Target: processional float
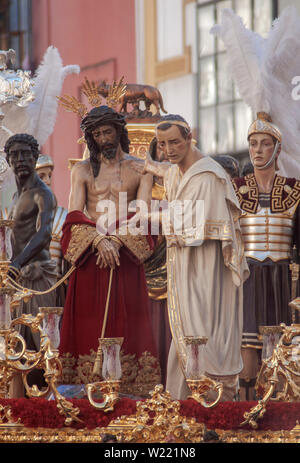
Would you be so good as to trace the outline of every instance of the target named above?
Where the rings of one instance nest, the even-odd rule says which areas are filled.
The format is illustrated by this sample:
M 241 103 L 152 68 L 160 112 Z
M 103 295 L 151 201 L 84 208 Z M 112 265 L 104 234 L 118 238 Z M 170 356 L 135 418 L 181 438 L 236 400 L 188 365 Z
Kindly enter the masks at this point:
M 9 387 L 15 373 L 21 374 L 28 397 L 48 397 L 51 392 L 57 402 L 58 411 L 65 416 L 65 424 L 69 426 L 74 421 L 81 421 L 78 417 L 80 410 L 58 392 L 57 385 L 62 373 L 62 366 L 58 353 L 59 337 L 58 322 L 63 309 L 58 307 L 41 308 L 36 316 L 24 314 L 14 319 L 12 315 L 16 306 L 22 301 L 43 293 L 23 288 L 16 280 L 9 277 L 8 272 L 11 257 L 10 232 L 13 222 L 2 215 L 0 222 L 0 396 L 6 399 L 9 395 Z M 281 400 L 292 400 L 300 397 L 299 379 L 300 373 L 296 355 L 299 351 L 300 325 L 295 323 L 288 327 L 284 325 L 274 328 L 280 338 L 273 342 L 271 353 L 266 355 L 257 381 L 257 392 L 262 391 L 263 397 L 256 407 L 245 415 L 246 422 L 255 427 L 257 419 L 262 417 L 266 409 L 266 404 L 273 395 L 280 376 L 285 380 L 284 385 L 276 399 Z M 102 381 L 90 383 L 86 386 L 89 401 L 93 407 L 106 412 L 112 410 L 119 399 L 119 390 L 122 374 L 119 355 L 123 338 L 105 338 L 105 323 L 99 341 L 99 347 L 94 367 L 102 369 Z M 203 351 L 208 338 L 186 336 L 187 360 L 185 375 L 193 399 L 206 407 L 213 407 L 220 401 L 223 386 L 206 377 L 203 367 Z M 127 127 L 131 143 L 130 154 L 139 158 L 145 158 L 150 143 L 155 135 L 155 124 L 159 118 L 159 111 L 153 116 L 149 109 L 152 102 L 146 98 L 145 91 L 129 101 L 133 106 L 133 111 L 127 114 Z M 0 108 L 8 102 L 12 105 L 24 107 L 34 100 L 33 83 L 28 72 L 7 70 L 6 63 L 7 56 L 0 53 L 5 59 L 0 70 Z M 193 420 L 179 419 L 178 402 L 172 400 L 160 384 L 150 394 L 151 398 L 147 404 L 152 411 L 172 405 L 174 413 L 172 420 L 175 427 L 180 435 L 188 428 L 198 432 L 199 428 Z M 40 334 L 40 350 L 36 353 L 28 349 L 19 329 L 23 325 Z M 116 420 L 115 425 L 133 425 L 137 434 L 150 432 L 147 426 L 146 414 L 141 409 L 132 423 L 122 419 Z M 44 369 L 44 376 L 48 387 L 43 390 L 28 385 L 27 376 L 35 368 Z M 126 95 L 126 85 L 122 80 L 118 83 L 114 82 L 106 97 L 113 99 L 113 104 L 117 104 L 120 98 Z M 95 106 L 99 101 L 99 86 L 86 80 L 83 89 L 90 103 Z M 73 99 L 62 97 L 59 101 L 68 109 L 77 112 L 86 110 Z M 170 418 L 158 412 L 156 426 L 161 430 Z M 294 314 L 300 307 L 299 298 L 292 298 L 291 306 Z M 5 173 L 8 166 L 3 156 L 0 156 L 0 173 Z M 11 136 L 10 130 L 3 125 L 6 118 L 2 115 L 0 130 Z M 104 402 L 95 401 L 92 395 L 96 392 L 100 392 Z M 215 390 L 215 400 L 207 402 L 207 393 Z M 75 269 L 71 268 L 67 275 L 50 290 L 56 289 Z M 146 110 L 141 110 L 138 103 L 147 100 Z M 109 293 L 107 298 L 106 317 L 108 313 Z M 262 335 L 268 334 L 268 329 L 262 329 Z M 71 165 L 80 159 L 70 160 Z M 298 266 L 293 272 L 300 271 Z M 85 149 L 84 158 L 88 155 Z M 138 402 L 140 408 L 144 405 Z

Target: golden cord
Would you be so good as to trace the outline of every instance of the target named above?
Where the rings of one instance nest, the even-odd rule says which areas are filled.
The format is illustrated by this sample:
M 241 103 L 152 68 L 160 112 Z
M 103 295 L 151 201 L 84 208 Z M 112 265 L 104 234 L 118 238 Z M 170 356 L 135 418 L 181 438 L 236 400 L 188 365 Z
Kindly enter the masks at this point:
M 110 298 L 112 281 L 113 273 L 113 268 L 110 269 L 110 274 L 108 290 L 106 302 L 105 310 L 102 328 L 101 334 L 101 338 L 104 338 L 105 331 L 106 327 Z M 93 369 L 93 374 L 100 374 L 100 369 L 102 357 L 102 350 L 101 345 L 100 343 L 97 352 Z
M 19 284 L 8 275 L 7 276 L 7 277 L 12 285 L 16 288 L 23 291 L 23 292 L 27 292 L 31 293 L 35 295 L 44 295 L 49 293 L 56 289 L 59 286 L 71 275 L 76 268 L 76 267 L 77 266 L 73 265 L 72 266 L 66 274 L 51 287 L 48 289 L 44 291 L 38 291 L 28 288 L 26 288 Z
M 104 338 L 105 331 L 107 320 L 109 303 L 110 301 L 110 297 L 112 281 L 113 272 L 113 268 L 110 269 L 110 274 L 108 291 L 106 303 L 105 310 L 104 318 L 103 323 L 101 335 L 101 338 Z

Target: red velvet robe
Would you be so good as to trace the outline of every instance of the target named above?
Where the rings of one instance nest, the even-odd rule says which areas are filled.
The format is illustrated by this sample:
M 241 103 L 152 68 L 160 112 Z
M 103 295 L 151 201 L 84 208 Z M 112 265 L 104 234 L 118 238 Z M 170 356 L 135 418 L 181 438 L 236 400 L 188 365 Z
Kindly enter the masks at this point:
M 151 326 L 149 301 L 143 265 L 126 246 L 121 246 L 120 251 L 120 266 L 114 270 L 106 329 L 104 337 L 124 337 L 122 348 L 123 354 L 135 354 L 135 368 L 142 366 L 142 358 L 146 359 L 146 352 L 150 354 L 156 369 L 152 372 L 157 385 L 157 366 L 155 344 Z M 110 269 L 101 269 L 96 264 L 96 255 L 91 244 L 76 262 L 76 269 L 72 274 L 69 281 L 61 328 L 61 339 L 59 348 L 60 356 L 76 358 L 97 350 L 101 334 L 108 289 Z M 63 229 L 63 235 L 61 240 L 62 252 L 66 254 L 71 238 L 71 227 L 75 224 L 85 224 L 95 227 L 95 223 L 86 218 L 84 214 L 78 211 L 68 213 Z M 153 246 L 152 237 L 147 237 L 148 243 Z M 132 380 L 132 372 L 126 371 L 125 376 L 130 374 Z M 127 367 L 132 370 L 133 366 L 132 361 L 130 368 L 127 361 Z M 73 382 L 79 382 L 78 376 Z M 87 381 L 91 381 L 91 378 L 87 377 Z

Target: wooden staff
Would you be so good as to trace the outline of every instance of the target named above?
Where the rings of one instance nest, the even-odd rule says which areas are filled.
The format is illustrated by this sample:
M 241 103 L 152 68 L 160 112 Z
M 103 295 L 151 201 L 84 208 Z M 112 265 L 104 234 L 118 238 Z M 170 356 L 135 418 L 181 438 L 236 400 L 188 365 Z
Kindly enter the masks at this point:
M 106 328 L 108 313 L 110 298 L 111 293 L 111 289 L 113 273 L 113 268 L 111 268 L 110 271 L 109 283 L 107 296 L 105 310 L 102 328 L 101 334 L 101 338 L 104 338 Z M 93 374 L 100 374 L 100 370 L 102 355 L 102 349 L 100 344 L 99 344 L 93 370 Z
M 109 284 L 107 298 L 106 303 L 104 316 L 102 330 L 101 334 L 101 338 L 105 338 L 104 337 L 107 321 L 108 311 L 110 299 L 111 291 L 112 280 L 113 274 L 113 268 L 111 268 L 110 271 Z

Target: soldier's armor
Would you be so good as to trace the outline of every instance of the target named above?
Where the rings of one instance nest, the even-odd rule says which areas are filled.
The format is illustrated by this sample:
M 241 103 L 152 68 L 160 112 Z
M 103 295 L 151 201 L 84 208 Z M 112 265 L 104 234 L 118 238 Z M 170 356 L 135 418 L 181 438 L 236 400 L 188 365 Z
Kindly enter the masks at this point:
M 242 211 L 240 222 L 244 245 L 245 257 L 263 261 L 268 258 L 275 262 L 282 260 L 290 259 L 294 240 L 294 233 L 296 216 L 296 212 L 300 199 L 300 182 L 294 179 L 289 179 L 276 175 L 271 193 L 269 194 L 259 194 L 257 185 L 254 174 L 250 174 L 241 179 L 235 179 L 233 183 Z
M 291 259 L 291 251 L 293 244 L 293 233 L 295 221 L 295 210 L 297 206 L 294 206 L 283 213 L 271 213 L 270 207 L 263 207 L 259 206 L 256 214 L 253 214 L 244 212 L 240 220 L 241 231 L 243 237 L 245 256 L 251 258 L 263 261 L 268 258 L 275 262 L 279 260 L 287 259 Z

